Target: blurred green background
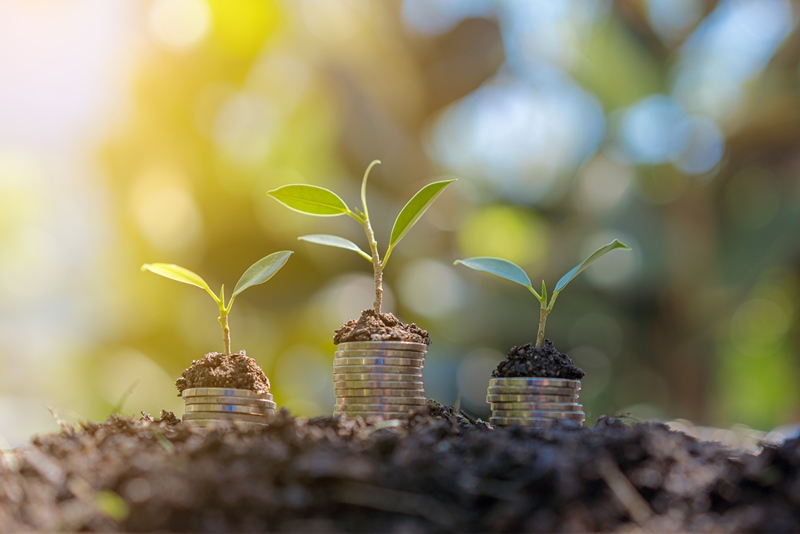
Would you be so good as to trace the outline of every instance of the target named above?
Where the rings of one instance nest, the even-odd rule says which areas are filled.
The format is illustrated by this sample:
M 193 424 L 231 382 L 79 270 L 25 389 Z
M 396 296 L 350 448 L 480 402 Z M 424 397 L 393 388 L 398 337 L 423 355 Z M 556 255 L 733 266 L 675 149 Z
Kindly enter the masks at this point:
M 534 340 L 538 304 L 522 287 L 451 265 L 454 259 L 477 255 L 501 255 L 551 284 L 596 247 L 618 237 L 635 249 L 606 256 L 568 287 L 548 323 L 548 336 L 587 371 L 582 396 L 591 423 L 601 414 L 628 414 L 639 419 L 684 419 L 720 426 L 742 423 L 764 430 L 800 420 L 798 297 L 800 293 L 800 34 L 796 29 L 800 4 L 781 0 L 720 1 L 668 0 L 589 1 L 511 0 L 235 0 L 70 1 L 0 2 L 0 435 L 11 443 L 56 427 L 47 405 L 68 421 L 105 418 L 133 384 L 122 413 L 183 411 L 172 382 L 193 359 L 222 348 L 215 304 L 201 290 L 138 272 L 144 262 L 172 262 L 194 269 L 216 287 L 233 284 L 252 261 L 283 248 L 297 251 L 276 278 L 241 295 L 230 317 L 234 350 L 246 349 L 270 376 L 276 401 L 302 416 L 332 413 L 332 332 L 372 303 L 370 266 L 353 253 L 296 242 L 304 233 L 337 233 L 366 246 L 360 228 L 348 219 L 314 219 L 288 211 L 264 193 L 284 183 L 305 182 L 329 187 L 355 206 L 362 171 L 373 158 L 384 161 L 372 174 L 369 199 L 379 241 L 384 248 L 396 213 L 418 188 L 429 181 L 458 177 L 396 251 L 386 275 L 386 309 L 428 330 L 433 340 L 425 370 L 427 396 L 485 417 L 488 374 L 511 346 Z

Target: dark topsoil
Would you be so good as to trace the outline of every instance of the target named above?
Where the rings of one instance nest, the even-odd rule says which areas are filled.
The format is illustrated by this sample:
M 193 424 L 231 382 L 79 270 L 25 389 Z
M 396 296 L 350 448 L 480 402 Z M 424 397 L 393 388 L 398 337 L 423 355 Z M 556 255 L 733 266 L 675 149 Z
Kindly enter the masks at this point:
M 415 323 L 404 324 L 391 313 L 383 313 L 379 315 L 372 309 L 363 310 L 359 319 L 349 321 L 336 331 L 334 335 L 334 344 L 346 342 L 365 341 L 405 341 L 430 345 L 430 339 L 427 331 L 420 329 Z
M 507 354 L 507 359 L 499 363 L 491 376 L 497 378 L 506 377 L 532 377 L 559 378 L 581 380 L 585 374 L 583 370 L 576 366 L 569 356 L 558 351 L 549 339 L 545 339 L 543 345 L 536 347 L 531 343 L 521 346 L 515 346 Z
M 565 423 L 552 429 L 490 428 L 439 405 L 428 404 L 406 423 L 367 424 L 362 420 L 319 418 L 306 421 L 279 411 L 267 427 L 252 429 L 197 429 L 177 421 L 171 414 L 134 420 L 116 414 L 103 423 L 91 423 L 36 438 L 25 447 L 0 457 L 0 531 L 104 530 L 109 531 L 285 531 L 438 532 L 604 531 L 748 531 L 787 532 L 800 530 L 800 440 L 794 439 L 778 447 L 766 446 L 759 455 L 736 454 L 718 444 L 696 440 L 653 423 L 627 425 L 616 419 L 603 418 L 591 429 Z
M 261 393 L 270 393 L 270 383 L 263 371 L 253 358 L 247 357 L 245 351 L 233 354 L 209 353 L 201 360 L 193 360 L 191 366 L 182 372 L 182 377 L 177 379 L 175 384 L 179 392 L 179 396 L 185 389 L 201 387 L 220 387 L 246 389 Z

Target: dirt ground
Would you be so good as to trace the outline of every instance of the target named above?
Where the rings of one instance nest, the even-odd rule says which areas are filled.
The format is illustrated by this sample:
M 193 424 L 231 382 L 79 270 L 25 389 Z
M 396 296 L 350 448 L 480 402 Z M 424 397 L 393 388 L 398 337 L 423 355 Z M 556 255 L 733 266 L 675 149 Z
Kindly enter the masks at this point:
M 800 442 L 796 439 L 753 455 L 732 451 L 712 442 L 701 442 L 659 424 L 626 424 L 617 419 L 603 418 L 591 429 L 565 423 L 553 429 L 493 428 L 431 402 L 406 423 L 320 418 L 305 421 L 279 411 L 268 427 L 200 429 L 181 423 L 172 414 L 137 419 L 114 415 L 105 421 L 34 438 L 29 445 L 0 456 L 0 530 L 4 532 L 73 530 L 106 531 L 304 531 L 413 532 L 628 531 L 632 530 L 797 532 L 800 528 Z

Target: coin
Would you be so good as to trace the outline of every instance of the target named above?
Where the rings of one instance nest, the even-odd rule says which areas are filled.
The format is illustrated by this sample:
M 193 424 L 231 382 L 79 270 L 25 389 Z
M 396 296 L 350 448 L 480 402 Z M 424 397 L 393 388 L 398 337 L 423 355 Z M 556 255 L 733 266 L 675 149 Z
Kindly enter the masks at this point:
M 209 412 L 218 413 L 226 413 L 249 414 L 259 415 L 274 412 L 274 409 L 270 408 L 238 405 L 226 404 L 193 404 L 185 406 L 185 413 Z
M 427 345 L 423 343 L 419 343 L 400 341 L 358 341 L 356 342 L 342 342 L 337 345 L 338 350 L 360 349 L 373 350 L 393 350 L 416 351 L 427 351 Z
M 183 419 L 185 422 L 200 420 L 231 421 L 237 421 L 257 423 L 263 423 L 267 419 L 265 415 L 240 414 L 238 413 L 224 413 L 202 412 L 200 413 L 188 413 L 184 414 Z
M 258 393 L 251 390 L 231 388 L 205 387 L 203 388 L 193 388 L 185 389 L 182 393 L 183 398 L 198 396 L 228 396 L 254 398 L 265 399 L 272 400 L 272 395 L 268 393 Z
M 196 396 L 194 397 L 188 397 L 184 400 L 186 405 L 197 404 L 218 404 L 216 403 L 242 405 L 264 407 L 275 409 L 277 406 L 275 402 L 270 400 L 264 399 L 247 398 L 237 397 L 213 396 Z
M 389 397 L 380 396 L 376 397 L 343 397 L 337 398 L 337 405 L 370 404 L 410 405 L 424 405 L 427 403 L 427 399 L 423 397 Z
M 577 395 L 561 396 L 563 395 L 502 395 L 505 397 L 525 397 L 525 401 L 508 400 L 498 402 L 515 402 L 536 403 L 564 403 L 569 404 L 576 403 L 579 398 Z M 486 401 L 489 402 L 497 402 L 499 401 Z
M 536 402 L 542 395 L 528 394 L 489 394 L 486 398 L 487 403 L 510 402 Z M 548 395 L 549 398 L 554 396 L 561 400 L 558 402 L 577 402 L 580 398 L 576 395 Z
M 490 379 L 490 386 L 503 386 L 520 387 L 525 386 L 548 387 L 580 388 L 580 380 L 552 378 L 522 377 L 511 377 L 507 378 L 500 378 Z
M 423 388 L 413 389 L 386 389 L 364 388 L 359 389 L 351 388 L 338 388 L 334 390 L 337 397 L 368 397 L 372 396 L 389 397 L 424 397 L 424 392 Z
M 397 380 L 334 380 L 334 389 L 361 389 L 365 388 L 386 389 L 423 390 L 424 385 L 423 381 Z
M 582 421 L 585 420 L 585 413 L 581 411 L 569 412 L 544 411 L 526 410 L 492 410 L 492 417 L 521 418 L 538 418 L 571 419 L 573 420 L 578 419 Z
M 334 357 L 344 357 L 387 358 L 404 358 L 424 361 L 426 353 L 417 351 L 389 350 L 339 350 L 334 353 Z
M 521 387 L 517 388 L 507 387 L 490 387 L 486 389 L 488 394 L 515 394 L 538 395 L 549 395 L 572 396 L 576 396 L 580 394 L 580 390 L 571 388 L 542 387 L 538 388 Z
M 367 381 L 392 381 L 396 382 L 407 381 L 412 382 L 417 381 L 421 381 L 422 377 L 421 373 L 410 374 L 390 373 L 333 373 L 334 382 Z
M 419 368 L 424 367 L 424 359 L 410 358 L 358 357 L 341 357 L 337 356 L 334 360 L 334 365 L 359 365 L 382 366 L 386 365 L 393 366 L 405 366 Z
M 334 362 L 333 367 L 334 374 L 353 373 L 385 373 L 408 374 L 415 374 L 421 376 L 422 371 L 422 367 L 400 366 L 378 365 L 340 365 L 336 362 Z
M 351 413 L 370 413 L 395 412 L 399 413 L 414 410 L 414 406 L 394 404 L 349 404 L 345 405 L 341 404 L 337 404 L 332 408 L 336 411 Z
M 524 410 L 547 411 L 551 411 L 578 412 L 582 411 L 582 405 L 577 403 L 549 403 L 527 402 L 522 403 L 508 402 L 503 402 L 499 403 L 491 403 L 491 410 Z

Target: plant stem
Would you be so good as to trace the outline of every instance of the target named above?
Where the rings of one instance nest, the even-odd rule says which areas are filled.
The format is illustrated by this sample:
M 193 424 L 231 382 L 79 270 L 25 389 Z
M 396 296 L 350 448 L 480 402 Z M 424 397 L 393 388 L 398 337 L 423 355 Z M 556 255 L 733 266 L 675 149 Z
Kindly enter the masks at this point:
M 222 327 L 224 348 L 224 354 L 231 354 L 230 327 L 229 329 L 227 318 L 227 311 L 221 311 L 220 316 L 219 315 L 218 320 Z
M 542 345 L 544 341 L 544 336 L 545 328 L 547 317 L 550 311 L 548 307 L 545 302 L 541 302 L 539 323 L 537 337 L 535 346 L 538 347 Z
M 378 250 L 378 245 L 368 217 L 366 215 L 362 223 L 369 241 L 373 266 L 376 298 L 374 304 L 374 310 L 379 317 L 382 310 L 382 297 L 383 293 L 382 280 L 382 265 Z

